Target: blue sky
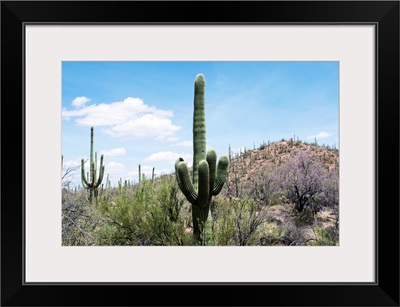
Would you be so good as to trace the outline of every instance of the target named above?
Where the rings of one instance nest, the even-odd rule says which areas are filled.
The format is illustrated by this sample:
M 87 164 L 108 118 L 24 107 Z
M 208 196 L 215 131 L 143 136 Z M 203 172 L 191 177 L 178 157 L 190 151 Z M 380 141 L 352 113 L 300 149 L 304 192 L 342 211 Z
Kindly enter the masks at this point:
M 198 73 L 202 73 L 206 79 L 205 100 L 207 147 L 215 149 L 218 157 L 228 153 L 229 144 L 234 153 L 245 147 L 250 149 L 261 144 L 295 137 L 307 142 L 314 142 L 315 136 L 319 144 L 335 145 L 339 149 L 339 62 L 209 62 L 62 62 L 62 150 L 65 168 L 80 164 L 81 159 L 88 159 L 90 152 L 90 127 L 94 125 L 94 148 L 98 155 L 104 154 L 105 173 L 109 174 L 112 185 L 116 185 L 120 178 L 137 182 L 139 163 L 146 176 L 150 176 L 153 166 L 157 175 L 173 172 L 175 158 L 182 157 L 190 166 L 192 163 L 192 123 L 194 91 L 194 79 Z M 81 186 L 79 169 L 68 178 L 73 185 Z

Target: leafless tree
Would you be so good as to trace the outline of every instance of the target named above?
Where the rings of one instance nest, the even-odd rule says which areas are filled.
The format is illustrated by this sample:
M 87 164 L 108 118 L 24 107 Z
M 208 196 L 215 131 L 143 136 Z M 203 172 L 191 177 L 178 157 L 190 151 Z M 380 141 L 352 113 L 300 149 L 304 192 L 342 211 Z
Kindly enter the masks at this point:
M 237 245 L 242 246 L 248 245 L 249 243 L 252 244 L 251 240 L 255 238 L 255 234 L 260 227 L 262 225 L 270 220 L 270 216 L 268 212 L 268 208 L 262 204 L 258 203 L 251 199 L 248 200 L 238 199 L 234 205 L 235 220 L 236 228 L 234 235 L 234 239 Z
M 290 158 L 287 162 L 282 165 L 282 177 L 284 186 L 286 187 L 289 199 L 295 203 L 295 207 L 298 212 L 302 212 L 306 206 L 310 206 L 315 199 L 314 198 L 318 193 L 322 192 L 327 171 L 320 162 L 313 158 L 311 152 L 307 151 L 299 151 Z
M 80 169 L 81 166 L 78 162 L 76 165 L 65 167 L 63 163 L 63 155 L 62 157 L 62 176 L 61 174 L 62 186 L 63 188 L 67 188 L 69 189 L 71 184 L 71 180 L 70 179 L 73 174 Z

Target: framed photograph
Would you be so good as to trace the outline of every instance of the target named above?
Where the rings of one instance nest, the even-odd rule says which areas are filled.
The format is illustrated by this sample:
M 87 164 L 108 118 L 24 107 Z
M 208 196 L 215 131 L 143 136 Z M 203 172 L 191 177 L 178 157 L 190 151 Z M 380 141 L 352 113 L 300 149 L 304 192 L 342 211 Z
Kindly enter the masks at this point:
M 231 1 L 195 1 L 191 2 L 157 1 L 1 1 L 1 105 L 2 111 L 1 306 L 384 306 L 399 306 L 399 1 Z

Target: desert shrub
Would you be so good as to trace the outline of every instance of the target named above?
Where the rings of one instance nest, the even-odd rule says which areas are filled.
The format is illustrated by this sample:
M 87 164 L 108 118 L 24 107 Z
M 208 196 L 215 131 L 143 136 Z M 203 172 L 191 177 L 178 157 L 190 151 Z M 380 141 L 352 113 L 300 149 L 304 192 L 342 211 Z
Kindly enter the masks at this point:
M 210 245 L 221 246 L 228 246 L 233 244 L 233 239 L 235 231 L 235 218 L 233 209 L 230 202 L 227 198 L 217 197 L 212 203 L 210 209 L 211 218 L 210 220 L 212 224 L 211 225 L 212 240 Z
M 282 227 L 283 229 L 282 242 L 285 242 L 286 245 L 292 246 L 296 246 L 305 245 L 305 237 L 304 239 L 303 234 L 301 231 L 302 228 L 292 222 L 287 222 L 289 223 L 285 223 Z
M 101 218 L 96 210 L 88 204 L 87 193 L 83 189 L 75 191 L 66 188 L 62 188 L 62 209 L 61 213 L 62 233 L 62 245 L 81 246 L 96 245 L 96 239 L 94 234 L 98 225 L 98 222 Z
M 299 227 L 313 225 L 315 221 L 315 217 L 314 212 L 310 209 L 312 208 L 307 207 L 301 212 L 299 212 L 296 210 L 293 211 L 292 220 L 295 226 Z
M 282 164 L 280 170 L 282 175 L 282 179 L 281 183 L 283 188 L 287 190 L 287 196 L 295 205 L 295 207 L 298 212 L 302 212 L 307 207 L 313 207 L 313 210 L 316 211 L 318 202 L 316 200 L 316 195 L 323 190 L 324 182 L 326 178 L 326 170 L 320 162 L 314 159 L 311 152 L 307 151 L 300 151 L 290 157 L 286 163 Z
M 243 246 L 248 245 L 257 245 L 260 237 L 263 223 L 269 222 L 268 207 L 261 205 L 257 202 L 252 199 L 232 199 L 230 203 L 232 207 L 234 213 L 235 219 L 235 230 L 233 236 L 233 245 Z
M 322 186 L 323 194 L 321 197 L 321 200 L 325 206 L 330 208 L 334 210 L 338 210 L 339 200 L 339 172 L 338 168 L 334 168 L 334 169 L 329 170 L 324 181 L 323 188 Z
M 103 201 L 98 207 L 100 212 L 106 216 L 107 225 L 99 236 L 99 244 L 104 245 L 190 245 L 191 235 L 184 232 L 184 227 L 185 221 L 181 212 L 184 200 L 179 195 L 174 176 L 171 178 L 166 176 L 161 178 L 159 182 L 155 183 L 149 180 L 142 181 L 139 185 L 135 186 L 129 193 L 122 193 L 115 198 L 112 202 Z
M 270 216 L 268 213 L 268 207 L 252 199 L 234 198 L 226 198 L 218 197 L 213 203 L 211 210 L 211 219 L 212 223 L 211 228 L 211 239 L 209 239 L 209 244 L 217 246 L 235 246 L 258 245 L 260 239 L 263 235 L 264 225 L 270 221 Z
M 242 193 L 241 195 L 246 198 L 250 198 L 256 201 L 260 201 L 263 205 L 270 205 L 273 199 L 277 197 L 280 190 L 279 186 L 277 183 L 275 168 L 272 164 L 268 164 L 258 169 L 252 174 L 251 181 L 244 182 L 241 187 Z
M 334 226 L 329 227 L 325 227 L 319 226 L 315 228 L 315 232 L 317 239 L 315 242 L 315 245 L 320 246 L 338 246 L 339 244 L 339 233 L 338 228 Z

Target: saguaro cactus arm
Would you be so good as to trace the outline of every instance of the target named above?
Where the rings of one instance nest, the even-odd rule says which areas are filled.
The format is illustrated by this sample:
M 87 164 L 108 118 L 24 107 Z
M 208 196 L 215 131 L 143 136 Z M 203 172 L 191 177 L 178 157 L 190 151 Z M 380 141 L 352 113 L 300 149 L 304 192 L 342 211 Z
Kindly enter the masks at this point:
M 226 181 L 228 169 L 229 158 L 226 156 L 221 156 L 218 162 L 216 177 L 213 188 L 212 195 L 218 195 L 222 189 Z
M 215 150 L 212 150 L 208 151 L 206 156 L 206 160 L 209 166 L 209 196 L 212 196 L 214 185 L 216 173 L 216 164 L 217 156 Z
M 104 175 L 105 166 L 103 165 L 104 155 L 101 155 L 100 164 L 100 170 L 99 177 L 95 185 L 98 187 L 101 183 L 103 179 Z M 97 163 L 96 164 L 97 166 Z
M 201 160 L 198 166 L 198 196 L 197 205 L 202 208 L 207 208 L 209 205 L 210 197 L 210 174 L 208 162 L 205 160 Z
M 90 187 L 89 186 L 89 184 L 86 178 L 84 166 L 84 159 L 82 159 L 81 162 L 81 173 L 82 185 L 86 188 Z
M 198 194 L 193 185 L 190 178 L 189 171 L 187 165 L 183 160 L 184 159 L 179 158 L 176 162 L 175 166 L 176 172 L 176 176 L 178 184 L 182 192 L 191 204 L 195 204 L 198 198 Z

